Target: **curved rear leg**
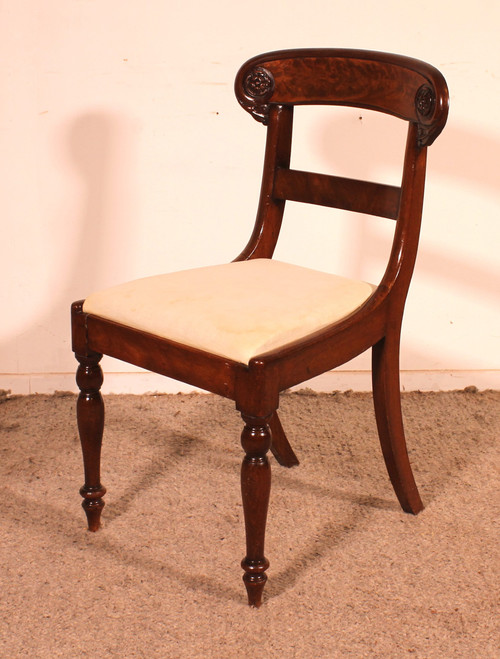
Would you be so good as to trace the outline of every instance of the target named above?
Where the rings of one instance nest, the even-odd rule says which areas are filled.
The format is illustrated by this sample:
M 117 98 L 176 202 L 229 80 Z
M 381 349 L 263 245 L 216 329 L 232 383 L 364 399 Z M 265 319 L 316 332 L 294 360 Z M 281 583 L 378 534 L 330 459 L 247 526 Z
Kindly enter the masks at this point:
M 386 466 L 394 489 L 401 506 L 405 512 L 417 514 L 424 508 L 414 479 L 407 452 L 401 409 L 399 370 L 399 332 L 387 336 L 372 347 L 372 374 L 374 406 L 379 438 Z
M 299 465 L 299 461 L 289 443 L 282 426 L 277 412 L 274 412 L 269 422 L 270 430 L 271 428 L 272 440 L 271 451 L 280 465 L 288 468 Z

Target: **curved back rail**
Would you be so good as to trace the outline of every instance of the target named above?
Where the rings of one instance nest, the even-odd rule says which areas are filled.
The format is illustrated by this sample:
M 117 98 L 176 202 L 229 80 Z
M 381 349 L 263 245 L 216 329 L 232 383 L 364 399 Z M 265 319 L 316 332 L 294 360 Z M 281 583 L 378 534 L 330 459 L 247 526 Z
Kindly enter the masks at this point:
M 261 194 L 255 227 L 249 242 L 237 260 L 272 256 L 279 234 L 286 200 L 309 203 L 393 219 L 397 221 L 394 243 L 389 264 L 381 285 L 385 290 L 393 286 L 397 274 L 408 285 L 417 249 L 425 176 L 426 149 L 437 137 L 445 125 L 448 111 L 448 90 L 442 74 L 429 64 L 408 57 L 370 51 L 338 49 L 300 49 L 271 52 L 252 58 L 241 67 L 235 80 L 235 90 L 238 101 L 254 118 L 268 126 L 265 158 Z M 389 114 L 409 122 L 409 127 L 401 187 L 290 169 L 294 105 L 333 105 L 359 107 Z
M 342 105 L 370 109 L 387 113 L 417 124 L 419 128 L 419 146 L 429 146 L 440 133 L 446 122 L 448 106 L 448 95 L 446 83 L 441 73 L 429 64 L 409 57 L 371 51 L 343 49 L 300 49 L 278 51 L 260 55 L 249 60 L 240 68 L 235 81 L 235 90 L 239 103 L 258 120 L 267 123 L 271 105 Z

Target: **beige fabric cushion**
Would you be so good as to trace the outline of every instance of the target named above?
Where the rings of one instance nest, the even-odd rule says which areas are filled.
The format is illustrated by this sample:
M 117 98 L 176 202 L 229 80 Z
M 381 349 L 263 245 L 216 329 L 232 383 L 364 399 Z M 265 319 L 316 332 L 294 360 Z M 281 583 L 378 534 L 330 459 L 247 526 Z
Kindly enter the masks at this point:
M 182 271 L 132 281 L 91 295 L 85 301 L 83 308 L 85 312 L 247 364 L 252 357 L 294 341 L 345 317 L 365 302 L 375 289 L 371 284 L 268 259 L 256 259 Z

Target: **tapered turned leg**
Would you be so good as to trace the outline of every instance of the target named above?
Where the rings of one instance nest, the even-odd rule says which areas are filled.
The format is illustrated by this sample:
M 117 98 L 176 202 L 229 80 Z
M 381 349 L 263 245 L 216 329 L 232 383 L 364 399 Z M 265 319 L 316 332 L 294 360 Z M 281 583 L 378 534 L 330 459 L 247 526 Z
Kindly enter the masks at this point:
M 272 441 L 271 450 L 278 463 L 283 466 L 288 467 L 299 465 L 299 461 L 288 441 L 282 426 L 277 411 L 272 416 L 269 422 L 272 435 Z
M 399 334 L 387 336 L 373 347 L 372 354 L 372 372 L 374 405 L 379 437 L 384 458 L 391 482 L 402 508 L 406 512 L 416 514 L 424 508 L 414 479 L 407 452 L 401 409 L 399 370 Z
M 79 364 L 76 378 L 80 391 L 77 403 L 77 419 L 83 457 L 84 466 L 85 482 L 80 491 L 83 500 L 82 505 L 87 517 L 89 531 L 97 531 L 100 525 L 101 512 L 104 506 L 103 497 L 106 491 L 100 481 L 100 468 L 101 448 L 104 424 L 104 406 L 100 390 L 103 380 L 103 375 L 99 362 L 103 355 L 95 353 L 85 356 L 75 354 Z
M 242 446 L 246 454 L 243 460 L 241 472 L 241 484 L 246 536 L 246 555 L 241 564 L 245 572 L 243 578 L 247 591 L 249 605 L 257 607 L 261 606 L 263 590 L 267 579 L 265 572 L 269 566 L 269 562 L 264 555 L 265 532 L 270 491 L 271 479 L 271 471 L 269 462 L 266 454 L 271 445 L 271 432 L 266 419 L 242 415 L 245 425 L 241 437 Z

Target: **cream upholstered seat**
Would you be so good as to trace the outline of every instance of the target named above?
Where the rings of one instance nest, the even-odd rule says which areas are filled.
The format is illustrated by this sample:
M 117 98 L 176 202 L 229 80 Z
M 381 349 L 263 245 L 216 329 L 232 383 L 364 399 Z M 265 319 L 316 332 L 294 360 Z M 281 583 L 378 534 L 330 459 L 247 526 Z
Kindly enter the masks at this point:
M 90 295 L 84 302 L 83 311 L 87 313 L 247 364 L 251 358 L 304 337 L 345 317 L 361 306 L 376 288 L 368 283 L 273 260 L 263 258 L 187 270 L 136 280 Z

